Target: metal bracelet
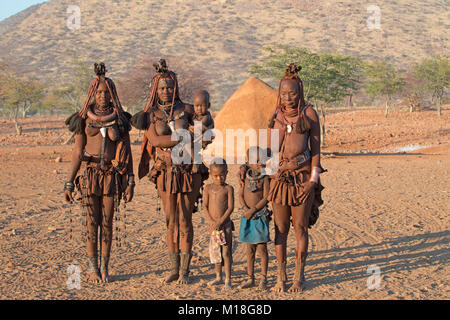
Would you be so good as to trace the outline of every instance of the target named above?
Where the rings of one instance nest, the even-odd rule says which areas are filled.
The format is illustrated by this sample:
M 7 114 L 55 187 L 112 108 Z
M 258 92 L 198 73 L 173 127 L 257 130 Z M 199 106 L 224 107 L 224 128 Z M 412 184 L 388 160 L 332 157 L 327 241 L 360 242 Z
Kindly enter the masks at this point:
M 64 190 L 66 190 L 73 191 L 74 189 L 74 183 L 69 181 L 70 182 L 66 182 L 64 185 Z

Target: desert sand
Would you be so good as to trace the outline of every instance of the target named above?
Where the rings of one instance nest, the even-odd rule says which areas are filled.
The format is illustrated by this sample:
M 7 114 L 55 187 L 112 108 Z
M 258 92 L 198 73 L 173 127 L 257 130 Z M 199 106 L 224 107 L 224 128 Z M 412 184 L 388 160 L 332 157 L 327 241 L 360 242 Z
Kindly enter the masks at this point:
M 166 254 L 164 214 L 156 212 L 156 191 L 147 178 L 137 182 L 135 199 L 126 207 L 127 247 L 113 248 L 111 263 L 112 283 L 97 285 L 81 282 L 80 290 L 67 288 L 68 268 L 73 263 L 85 270 L 85 247 L 79 240 L 79 207 L 73 207 L 74 242 L 69 239 L 70 205 L 64 203 L 62 190 L 69 171 L 72 145 L 61 145 L 71 135 L 64 126 L 63 118 L 25 119 L 23 136 L 15 135 L 13 121 L 0 118 L 0 299 L 301 299 L 449 299 L 450 249 L 449 187 L 450 173 L 449 108 L 445 108 L 439 119 L 434 111 L 409 112 L 395 109 L 386 120 L 381 109 L 372 107 L 336 110 L 328 115 L 326 145 L 323 149 L 322 164 L 329 171 L 322 176 L 324 204 L 317 224 L 310 229 L 310 253 L 306 270 L 306 291 L 296 294 L 277 294 L 255 290 L 238 290 L 237 286 L 246 279 L 244 246 L 237 241 L 241 211 L 237 202 L 232 217 L 236 225 L 234 243 L 233 290 L 226 292 L 221 287 L 209 288 L 205 284 L 215 276 L 209 262 L 207 225 L 202 211 L 194 214 L 194 254 L 191 270 L 191 285 L 163 285 L 160 280 L 169 267 Z M 367 288 L 368 266 L 377 265 L 381 271 L 381 288 L 372 290 Z M 269 287 L 276 282 L 276 265 L 273 241 L 269 245 Z M 288 244 L 288 278 L 292 280 L 294 269 L 294 236 L 291 232 Z M 135 169 L 139 156 L 140 133 L 133 128 L 132 135 Z M 236 166 L 232 166 L 228 179 L 237 192 Z M 271 222 L 271 239 L 275 235 Z

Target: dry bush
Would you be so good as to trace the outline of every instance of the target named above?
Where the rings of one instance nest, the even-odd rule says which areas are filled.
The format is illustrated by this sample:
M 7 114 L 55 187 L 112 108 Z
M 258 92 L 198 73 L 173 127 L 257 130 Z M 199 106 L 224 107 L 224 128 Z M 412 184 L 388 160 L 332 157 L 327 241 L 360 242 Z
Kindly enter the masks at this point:
M 136 111 L 143 108 L 151 92 L 152 79 L 156 72 L 152 64 L 158 62 L 160 58 L 151 56 L 152 57 L 145 57 L 118 81 L 118 93 L 124 107 L 129 111 Z M 209 82 L 202 70 L 197 66 L 180 57 L 163 57 L 166 59 L 169 69 L 175 72 L 178 78 L 180 93 L 180 97 L 184 102 L 191 103 L 192 101 L 194 92 L 199 89 L 205 89 L 209 87 Z

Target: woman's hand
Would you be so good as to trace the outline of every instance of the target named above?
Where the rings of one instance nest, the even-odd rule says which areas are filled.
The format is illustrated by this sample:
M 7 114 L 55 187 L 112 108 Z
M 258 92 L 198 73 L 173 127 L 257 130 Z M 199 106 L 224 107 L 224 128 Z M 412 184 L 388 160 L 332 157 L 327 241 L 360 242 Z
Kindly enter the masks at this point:
M 299 199 L 302 204 L 304 200 L 305 202 L 310 196 L 316 185 L 318 184 L 313 181 L 307 181 L 301 185 L 303 188 L 302 194 L 300 195 Z
M 130 185 L 128 185 L 125 191 L 125 203 L 131 202 L 133 198 L 134 194 L 134 184 Z
M 69 203 L 73 203 L 74 201 L 72 193 L 72 191 L 68 190 L 64 190 L 64 195 L 65 201 Z
M 248 172 L 248 167 L 245 165 L 241 165 L 237 174 L 238 179 L 240 187 L 243 188 L 245 184 L 245 177 L 247 170 Z

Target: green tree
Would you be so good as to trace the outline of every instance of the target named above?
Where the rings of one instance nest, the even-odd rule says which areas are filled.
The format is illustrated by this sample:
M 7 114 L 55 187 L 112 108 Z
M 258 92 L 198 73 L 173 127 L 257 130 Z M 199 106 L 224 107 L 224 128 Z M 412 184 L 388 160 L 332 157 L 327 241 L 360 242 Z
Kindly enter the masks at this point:
M 88 92 L 90 83 L 92 81 L 93 75 L 92 67 L 85 61 L 74 55 L 71 62 L 72 69 L 70 75 L 71 79 L 70 83 L 66 86 L 57 89 L 52 92 L 53 97 L 60 99 L 61 108 L 73 112 L 75 112 L 81 109 Z
M 373 62 L 366 64 L 364 69 L 367 83 L 366 90 L 369 97 L 373 99 L 375 98 L 382 97 L 385 99 L 385 116 L 387 117 L 389 112 L 390 104 L 395 94 L 399 93 L 403 88 L 405 83 L 403 79 L 399 76 L 399 72 L 391 65 L 384 61 L 373 61 Z
M 442 57 L 438 55 L 433 57 L 424 59 L 420 64 L 416 65 L 415 72 L 418 78 L 422 80 L 424 84 L 423 86 L 426 92 L 430 93 L 434 101 L 436 101 L 438 114 L 441 115 L 441 104 L 444 96 L 449 87 L 450 79 L 450 66 L 448 57 Z
M 277 45 L 274 47 L 266 47 L 262 49 L 268 53 L 268 56 L 259 64 L 252 66 L 248 72 L 277 81 L 283 77 L 286 66 L 293 62 L 302 66 L 300 77 L 303 83 L 305 98 L 313 103 L 315 107 L 320 110 L 321 118 L 321 125 L 322 143 L 324 143 L 325 137 L 325 124 L 326 108 L 338 103 L 358 90 L 359 86 L 359 78 L 362 68 L 362 64 L 359 59 L 352 57 L 335 54 L 320 54 L 312 52 L 305 48 L 291 47 L 283 45 Z
M 45 88 L 43 84 L 38 80 L 21 77 L 8 69 L 5 65 L 1 68 L 0 92 L 0 96 L 2 100 L 4 108 L 10 112 L 10 117 L 14 119 L 16 130 L 18 134 L 22 134 L 22 128 L 18 120 L 20 112 L 25 119 L 27 113 L 32 107 L 40 104 L 44 96 Z
M 424 81 L 417 74 L 414 69 L 415 68 L 410 68 L 406 73 L 404 77 L 405 84 L 403 90 L 404 96 L 406 97 L 410 112 L 417 110 L 424 101 Z

